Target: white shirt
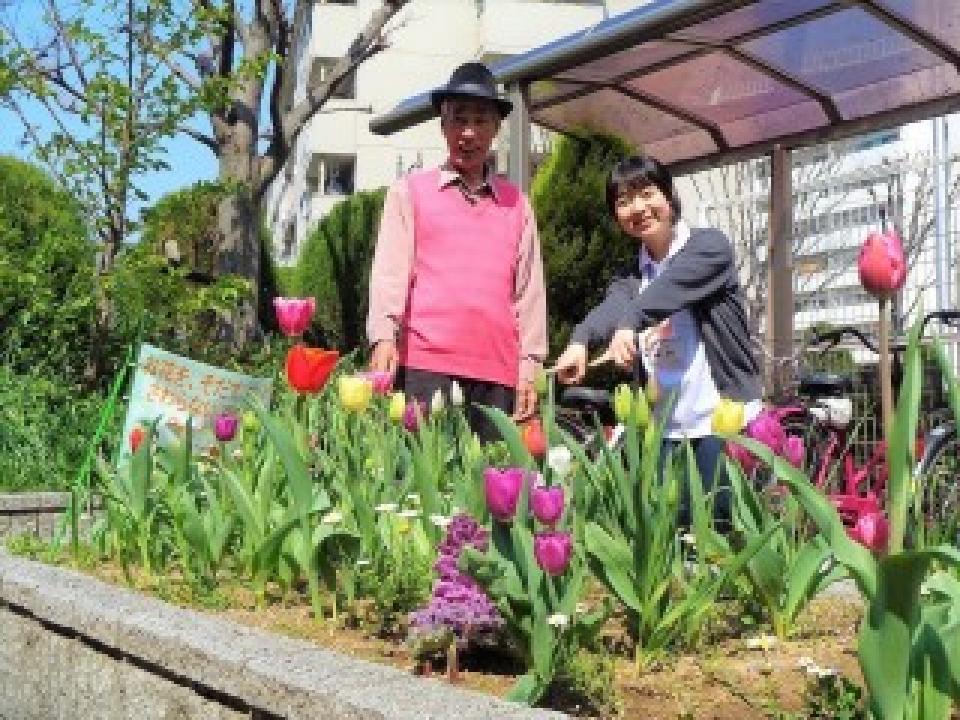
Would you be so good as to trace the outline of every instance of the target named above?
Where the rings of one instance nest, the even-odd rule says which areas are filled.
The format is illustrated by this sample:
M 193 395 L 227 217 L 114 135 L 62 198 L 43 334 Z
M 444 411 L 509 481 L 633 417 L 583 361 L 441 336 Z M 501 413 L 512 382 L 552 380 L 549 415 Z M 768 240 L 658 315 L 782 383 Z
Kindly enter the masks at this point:
M 663 397 L 657 412 L 663 412 L 669 405 L 668 399 L 674 395 L 673 412 L 665 428 L 665 435 L 672 439 L 704 437 L 711 434 L 712 415 L 720 397 L 712 376 L 704 347 L 695 318 L 689 310 L 683 309 L 641 334 L 639 350 L 647 373 L 657 378 Z M 645 247 L 641 248 L 638 258 L 641 278 L 640 293 L 657 277 L 690 238 L 690 227 L 681 219 L 673 227 L 673 237 L 666 256 L 658 263 L 650 257 Z

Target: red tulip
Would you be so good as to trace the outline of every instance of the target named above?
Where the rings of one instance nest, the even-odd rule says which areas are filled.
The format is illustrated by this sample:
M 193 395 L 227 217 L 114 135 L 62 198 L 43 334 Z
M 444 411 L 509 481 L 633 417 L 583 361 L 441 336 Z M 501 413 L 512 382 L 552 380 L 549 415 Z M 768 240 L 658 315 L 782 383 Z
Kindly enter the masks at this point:
M 885 233 L 871 232 L 867 237 L 860 251 L 858 261 L 859 276 L 864 289 L 879 299 L 888 299 L 903 287 L 906 277 L 906 262 L 901 240 L 894 230 Z
M 562 575 L 568 568 L 572 553 L 572 540 L 570 534 L 565 532 L 548 532 L 535 535 L 534 540 L 534 554 L 539 566 L 546 572 L 553 576 Z
M 803 464 L 805 455 L 805 448 L 803 439 L 799 436 L 791 435 L 786 437 L 783 447 L 783 455 L 791 465 L 797 468 L 801 468 Z
M 238 420 L 237 416 L 229 413 L 220 413 L 215 417 L 214 424 L 214 434 L 217 439 L 222 442 L 229 442 L 235 437 L 238 426 Z
M 886 550 L 889 537 L 889 523 L 886 517 L 880 512 L 866 512 L 858 517 L 854 527 L 846 529 L 848 536 L 874 552 L 881 553 Z
M 540 522 L 546 525 L 553 526 L 562 516 L 564 508 L 564 488 L 558 485 L 549 487 L 538 485 L 531 488 L 530 493 L 530 504 L 534 517 Z
M 301 335 L 308 327 L 315 311 L 315 301 L 314 297 L 298 298 L 274 297 L 273 302 L 278 322 L 282 331 L 289 337 L 295 337 Z
M 518 468 L 508 468 L 501 471 L 495 468 L 487 468 L 484 472 L 484 487 L 487 506 L 493 516 L 499 521 L 508 522 L 515 516 L 517 506 L 524 480 L 525 470 Z
M 541 458 L 545 455 L 547 448 L 547 443 L 545 434 L 539 418 L 534 417 L 525 423 L 521 429 L 521 438 L 525 447 L 534 458 Z
M 129 437 L 129 441 L 132 452 L 136 453 L 146 436 L 145 430 L 140 426 L 136 426 L 131 431 Z
M 331 351 L 308 347 L 299 344 L 289 349 L 286 360 L 286 371 L 288 382 L 295 391 L 302 394 L 311 394 L 319 392 L 323 387 L 338 361 L 339 355 L 338 351 Z
M 741 468 L 746 475 L 750 475 L 759 465 L 759 460 L 747 449 L 735 442 L 728 441 L 725 448 L 726 454 L 739 464 Z

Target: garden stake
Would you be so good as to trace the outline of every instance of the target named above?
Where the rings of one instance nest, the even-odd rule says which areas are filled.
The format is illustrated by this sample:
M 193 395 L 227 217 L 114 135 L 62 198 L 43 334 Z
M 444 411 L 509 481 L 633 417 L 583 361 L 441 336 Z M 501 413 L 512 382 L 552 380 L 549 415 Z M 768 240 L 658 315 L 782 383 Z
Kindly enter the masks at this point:
M 893 397 L 889 345 L 889 324 L 888 301 L 882 297 L 879 301 L 879 370 L 881 386 L 881 400 L 883 431 L 885 438 L 889 444 L 893 414 Z
M 449 646 L 447 654 L 447 678 L 450 683 L 455 683 L 459 680 L 458 663 L 458 653 L 456 637 L 453 637 Z

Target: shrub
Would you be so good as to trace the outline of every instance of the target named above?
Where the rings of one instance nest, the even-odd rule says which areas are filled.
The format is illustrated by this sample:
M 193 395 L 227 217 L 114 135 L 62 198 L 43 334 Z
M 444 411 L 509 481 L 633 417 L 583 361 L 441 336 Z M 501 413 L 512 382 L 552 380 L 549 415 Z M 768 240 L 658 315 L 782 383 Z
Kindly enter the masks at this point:
M 328 347 L 335 347 L 345 352 L 360 346 L 365 339 L 365 325 L 368 303 L 368 283 L 378 227 L 386 189 L 357 193 L 335 206 L 307 237 L 301 252 L 293 285 L 297 295 L 316 297 L 317 305 L 314 327 L 318 334 L 317 342 Z
M 535 176 L 531 192 L 531 200 L 536 214 L 543 251 L 548 300 L 550 349 L 553 356 L 564 347 L 574 326 L 601 300 L 613 272 L 637 254 L 636 242 L 621 232 L 607 210 L 605 200 L 605 185 L 608 172 L 615 161 L 631 152 L 629 146 L 617 139 L 599 135 L 585 135 L 578 137 L 560 137 L 554 145 L 551 154 Z

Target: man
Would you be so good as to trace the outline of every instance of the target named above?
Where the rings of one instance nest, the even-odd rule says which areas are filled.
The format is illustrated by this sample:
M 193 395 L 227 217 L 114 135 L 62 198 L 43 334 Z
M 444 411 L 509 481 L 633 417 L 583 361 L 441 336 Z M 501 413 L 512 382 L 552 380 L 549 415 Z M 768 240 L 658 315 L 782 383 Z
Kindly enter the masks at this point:
M 439 168 L 412 173 L 398 180 L 387 193 L 371 274 L 367 336 L 373 347 L 370 369 L 397 373 L 399 384 L 409 396 L 428 403 L 438 388 L 447 398 L 453 380 L 462 388 L 471 425 L 486 440 L 495 436 L 472 404 L 496 406 L 522 420 L 532 416 L 537 402 L 533 379 L 547 352 L 545 295 L 541 254 L 534 216 L 528 200 L 516 186 L 493 174 L 487 163 L 492 142 L 513 104 L 497 95 L 493 74 L 482 63 L 470 62 L 455 69 L 447 84 L 431 94 L 448 150 L 448 160 Z

